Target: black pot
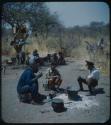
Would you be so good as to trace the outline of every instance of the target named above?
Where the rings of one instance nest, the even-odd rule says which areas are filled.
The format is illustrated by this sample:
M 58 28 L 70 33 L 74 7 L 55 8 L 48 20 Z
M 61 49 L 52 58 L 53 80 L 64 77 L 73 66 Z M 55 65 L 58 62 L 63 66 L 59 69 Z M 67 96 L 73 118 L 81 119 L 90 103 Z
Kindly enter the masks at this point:
M 79 92 L 71 89 L 69 89 L 67 90 L 68 98 L 72 100 L 73 100 L 77 97 L 78 93 Z
M 53 99 L 52 104 L 51 104 L 53 108 L 54 111 L 57 112 L 62 112 L 67 108 L 64 107 L 64 103 L 62 99 Z

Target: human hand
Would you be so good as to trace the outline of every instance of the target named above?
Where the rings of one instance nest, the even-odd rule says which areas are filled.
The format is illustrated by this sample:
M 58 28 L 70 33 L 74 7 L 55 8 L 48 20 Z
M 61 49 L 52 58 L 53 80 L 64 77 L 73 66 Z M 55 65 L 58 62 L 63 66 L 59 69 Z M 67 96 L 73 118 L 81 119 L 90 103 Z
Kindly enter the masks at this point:
M 60 76 L 50 76 L 53 78 L 58 78 Z
M 36 77 L 39 78 L 44 75 L 43 74 L 42 72 L 41 72 L 39 72 Z

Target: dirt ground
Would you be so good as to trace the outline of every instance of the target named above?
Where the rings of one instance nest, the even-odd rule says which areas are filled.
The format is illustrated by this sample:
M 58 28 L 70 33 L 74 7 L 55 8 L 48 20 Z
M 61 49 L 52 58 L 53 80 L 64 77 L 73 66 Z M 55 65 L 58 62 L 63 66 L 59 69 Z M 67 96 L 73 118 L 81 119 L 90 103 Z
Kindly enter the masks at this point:
M 99 85 L 97 86 L 96 90 L 103 90 L 101 91 L 97 91 L 97 95 L 88 96 L 89 91 L 80 92 L 78 93 L 81 98 L 82 99 L 78 101 L 74 101 L 68 100 L 68 99 L 66 94 L 59 94 L 58 93 L 57 98 L 61 98 L 64 100 L 65 106 L 67 109 L 65 112 L 59 113 L 54 112 L 51 106 L 51 102 L 46 103 L 43 105 L 35 105 L 23 103 L 19 102 L 16 89 L 19 78 L 24 69 L 22 68 L 16 69 L 12 69 L 13 66 L 7 67 L 5 75 L 2 72 L 2 76 L 1 91 L 2 89 L 1 96 L 1 106 L 2 120 L 7 123 L 103 123 L 109 120 L 110 114 L 110 77 L 106 75 L 101 74 L 100 77 Z M 88 72 L 84 65 L 85 65 L 84 60 L 80 61 L 81 60 L 68 59 L 67 64 L 67 65 L 57 67 L 60 72 L 62 76 L 63 82 L 61 86 L 61 88 L 66 88 L 69 86 L 73 87 L 76 91 L 79 87 L 77 81 L 77 77 L 80 75 L 84 77 L 86 77 L 88 73 Z M 42 76 L 39 80 L 39 93 L 48 95 L 49 91 L 45 91 L 43 87 L 43 83 L 46 83 L 45 74 L 46 70 L 49 66 L 44 66 L 39 69 L 43 72 L 43 78 Z M 84 86 L 85 90 L 89 90 L 85 84 Z

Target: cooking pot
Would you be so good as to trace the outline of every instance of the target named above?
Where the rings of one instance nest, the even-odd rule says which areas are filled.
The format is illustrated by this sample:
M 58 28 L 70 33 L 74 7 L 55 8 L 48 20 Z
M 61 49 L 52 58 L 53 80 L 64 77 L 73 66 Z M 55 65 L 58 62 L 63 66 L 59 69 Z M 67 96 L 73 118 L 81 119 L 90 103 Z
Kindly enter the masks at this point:
M 54 111 L 57 112 L 62 112 L 67 108 L 64 107 L 64 103 L 62 99 L 57 98 L 52 100 L 52 104 L 51 104 L 53 108 Z
M 68 98 L 72 100 L 76 99 L 77 95 L 78 95 L 78 91 L 71 89 L 67 89 Z

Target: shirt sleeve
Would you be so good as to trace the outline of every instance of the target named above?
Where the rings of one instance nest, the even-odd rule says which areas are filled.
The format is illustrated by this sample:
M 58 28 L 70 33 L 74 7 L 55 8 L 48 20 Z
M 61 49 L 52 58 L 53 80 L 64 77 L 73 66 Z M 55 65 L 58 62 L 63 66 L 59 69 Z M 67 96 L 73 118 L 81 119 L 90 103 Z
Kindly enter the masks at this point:
M 93 71 L 90 75 L 89 73 L 88 78 L 92 78 L 98 80 L 99 80 L 99 76 L 100 74 L 98 70 Z
M 32 79 L 36 77 L 34 75 L 31 71 L 27 71 L 24 78 L 26 78 L 24 80 L 26 84 L 30 85 L 34 83 L 33 81 L 32 83 Z
M 61 78 L 61 76 L 58 70 L 56 68 L 56 75 L 60 76 Z

